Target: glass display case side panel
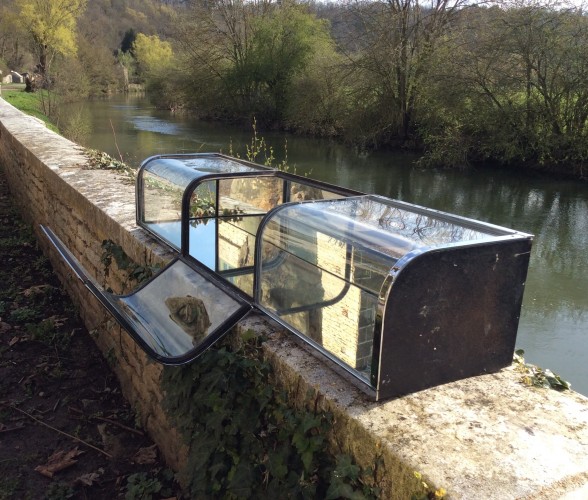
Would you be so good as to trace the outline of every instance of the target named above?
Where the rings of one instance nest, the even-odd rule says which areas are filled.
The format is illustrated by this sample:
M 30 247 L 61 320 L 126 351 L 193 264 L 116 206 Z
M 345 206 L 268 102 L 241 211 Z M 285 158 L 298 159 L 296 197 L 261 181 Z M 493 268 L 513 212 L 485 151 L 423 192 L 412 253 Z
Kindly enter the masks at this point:
M 295 202 L 315 200 L 330 200 L 348 197 L 349 195 L 334 190 L 330 190 L 324 187 L 311 182 L 303 182 L 289 181 L 288 200 Z
M 358 227 L 352 220 L 339 214 L 330 213 L 324 209 L 329 207 L 331 203 L 347 203 L 349 199 L 342 199 L 331 202 L 318 201 L 297 204 L 281 207 L 270 215 L 271 221 L 263 229 L 263 238 L 269 243 L 282 247 L 290 253 L 314 266 L 318 265 L 322 270 L 333 274 L 373 293 L 378 294 L 384 280 L 396 261 L 396 250 L 385 246 L 385 238 L 378 238 L 376 234 L 372 234 L 369 239 L 365 239 L 366 232 L 353 232 Z M 398 248 L 398 241 L 392 243 Z
M 378 399 L 400 396 L 459 379 L 495 371 L 511 364 L 515 343 L 532 242 L 530 237 L 434 249 L 429 250 L 404 261 L 393 273 L 393 281 L 385 303 L 377 364 L 374 368 Z
M 168 179 L 148 171 L 143 173 L 142 180 L 143 207 L 142 216 L 142 221 L 147 223 L 173 221 L 181 220 L 182 199 L 184 192 L 183 187 L 175 184 Z
M 177 250 L 181 248 L 181 214 L 183 189 L 168 180 L 146 170 L 138 180 L 142 186 L 139 206 L 137 208 L 137 223 Z
M 264 214 L 284 202 L 284 180 L 278 177 L 257 176 L 251 177 L 250 176 L 226 179 L 219 180 L 219 216 L 246 214 Z

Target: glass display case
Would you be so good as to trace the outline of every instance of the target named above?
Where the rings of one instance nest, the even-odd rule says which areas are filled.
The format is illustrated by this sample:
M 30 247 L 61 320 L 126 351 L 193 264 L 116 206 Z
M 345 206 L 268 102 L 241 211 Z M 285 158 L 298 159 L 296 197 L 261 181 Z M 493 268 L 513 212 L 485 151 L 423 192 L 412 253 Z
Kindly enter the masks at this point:
M 194 360 L 254 307 L 276 321 L 345 373 L 376 400 L 398 396 L 454 380 L 497 370 L 511 364 L 532 241 L 532 235 L 389 199 L 357 192 L 217 154 L 161 155 L 144 161 L 137 177 L 137 224 L 178 253 L 176 259 L 158 275 L 134 293 L 123 297 L 104 292 L 87 274 L 50 228 L 45 232 L 86 285 L 151 356 L 166 364 L 181 364 Z

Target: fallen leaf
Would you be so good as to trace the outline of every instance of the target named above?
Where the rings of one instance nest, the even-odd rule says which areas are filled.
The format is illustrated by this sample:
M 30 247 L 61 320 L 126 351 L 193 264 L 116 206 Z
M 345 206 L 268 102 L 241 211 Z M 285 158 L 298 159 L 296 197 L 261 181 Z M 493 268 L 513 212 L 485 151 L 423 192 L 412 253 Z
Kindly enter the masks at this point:
M 79 451 L 77 447 L 67 452 L 62 450 L 54 452 L 48 459 L 46 464 L 37 466 L 34 470 L 51 479 L 55 473 L 60 471 L 73 465 L 78 461 L 73 459 L 84 452 L 83 451 Z
M 142 448 L 135 454 L 133 458 L 133 462 L 139 464 L 151 464 L 155 463 L 157 455 L 157 447 L 154 443 L 154 445 L 148 447 Z
M 20 337 L 16 336 L 15 336 L 8 343 L 10 347 L 11 347 L 20 341 Z
M 12 328 L 12 326 L 10 324 L 0 321 L 0 334 L 11 330 Z

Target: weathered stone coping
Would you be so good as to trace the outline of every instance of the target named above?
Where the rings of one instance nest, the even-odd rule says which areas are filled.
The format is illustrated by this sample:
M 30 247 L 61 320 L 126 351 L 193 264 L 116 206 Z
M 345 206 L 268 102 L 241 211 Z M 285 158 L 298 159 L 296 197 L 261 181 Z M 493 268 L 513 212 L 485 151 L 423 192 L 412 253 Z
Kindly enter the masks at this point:
M 456 382 L 383 403 L 374 404 L 276 327 L 259 316 L 252 315 L 238 326 L 237 332 L 251 328 L 269 333 L 270 339 L 264 345 L 266 355 L 275 368 L 278 382 L 288 389 L 294 404 L 303 404 L 308 387 L 316 389 L 320 395 L 318 404 L 334 413 L 336 421 L 331 439 L 334 450 L 353 454 L 360 465 L 369 466 L 379 459 L 378 471 L 383 498 L 407 499 L 419 487 L 413 471 L 419 471 L 431 486 L 445 488 L 450 498 L 477 499 L 524 499 L 588 498 L 588 399 L 574 392 L 563 393 L 523 386 L 520 381 L 521 374 L 513 367 L 491 374 Z M 85 170 L 86 160 L 79 146 L 51 132 L 35 119 L 24 115 L 0 98 L 0 160 L 14 197 L 29 220 L 36 225 L 49 224 L 101 283 L 118 293 L 124 290 L 123 276 L 114 269 L 107 274 L 100 260 L 102 240 L 109 239 L 122 246 L 125 252 L 139 264 L 163 263 L 171 257 L 135 224 L 134 187 L 122 177 L 104 170 Z M 71 278 L 71 274 L 52 256 L 52 260 L 104 353 L 114 353 L 118 360 L 115 368 L 128 398 L 140 408 L 144 423 L 171 465 L 177 467 L 183 459 L 184 450 L 160 406 L 159 366 L 148 361 L 127 335 L 111 322 L 94 299 Z

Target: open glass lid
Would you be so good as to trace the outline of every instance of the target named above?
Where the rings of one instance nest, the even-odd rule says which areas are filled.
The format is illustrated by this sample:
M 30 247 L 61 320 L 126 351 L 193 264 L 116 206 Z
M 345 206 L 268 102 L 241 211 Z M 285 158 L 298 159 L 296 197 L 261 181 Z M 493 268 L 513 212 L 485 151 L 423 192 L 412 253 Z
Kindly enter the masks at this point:
M 42 226 L 43 231 L 76 275 L 145 351 L 157 361 L 171 365 L 184 364 L 196 358 L 220 338 L 252 308 L 249 304 L 233 291 L 229 292 L 205 270 L 201 270 L 194 266 L 189 266 L 180 259 L 176 259 L 158 274 L 131 294 L 117 295 L 107 292 L 88 275 L 78 261 L 50 229 Z

